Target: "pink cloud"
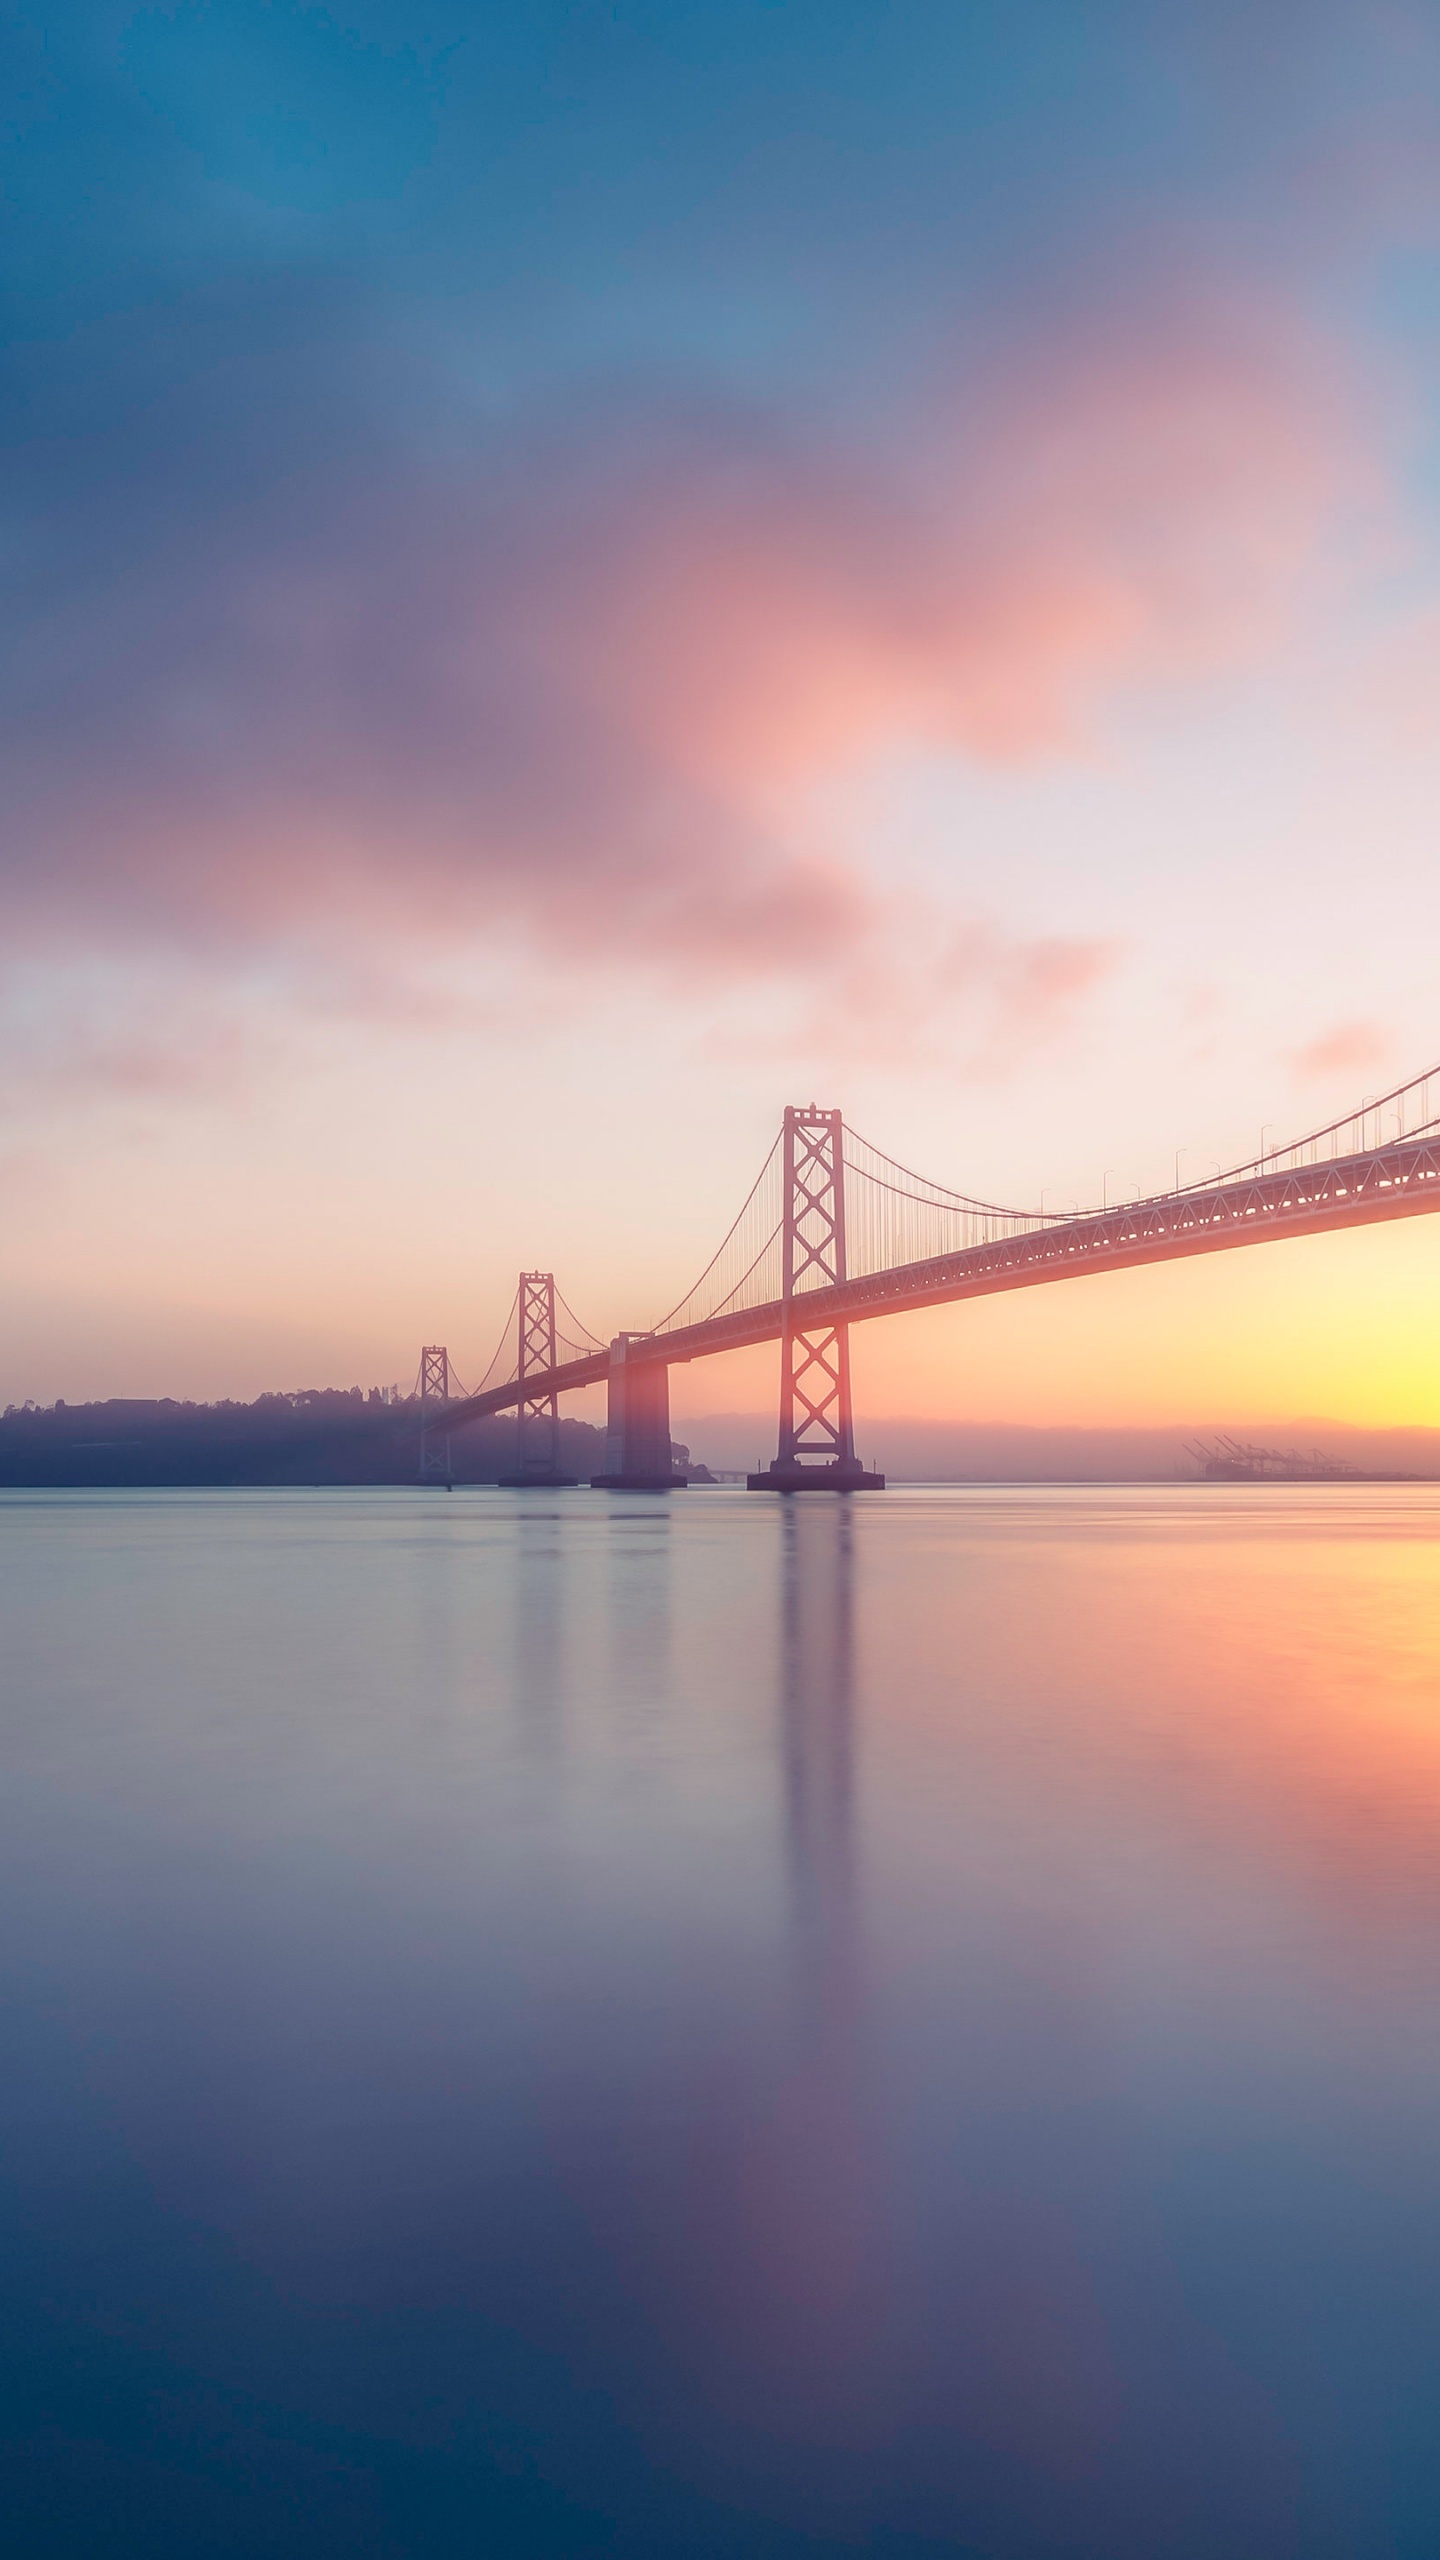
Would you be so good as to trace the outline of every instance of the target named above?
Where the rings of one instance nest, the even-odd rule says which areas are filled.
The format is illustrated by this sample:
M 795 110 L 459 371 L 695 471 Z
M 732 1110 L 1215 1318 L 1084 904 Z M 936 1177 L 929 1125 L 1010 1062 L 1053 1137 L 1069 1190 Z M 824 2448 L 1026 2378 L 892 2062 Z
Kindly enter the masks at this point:
M 999 1077 L 1072 1037 L 1086 1005 L 1121 965 L 1122 947 L 1110 938 L 1017 936 L 986 920 L 957 923 L 934 906 L 908 900 L 895 903 L 863 948 L 843 958 L 793 1003 L 746 1016 L 744 1035 L 750 1055 L 853 1063 L 864 1057 L 886 1067 L 939 1065 L 979 1082 Z M 723 1014 L 714 1036 L 717 1054 L 725 1054 L 734 1036 L 733 1021 Z
M 1315 1079 L 1382 1066 L 1391 1051 L 1391 1041 L 1377 1024 L 1361 1021 L 1339 1023 L 1293 1054 L 1292 1064 L 1297 1074 L 1306 1079 Z
M 194 952 L 160 957 L 79 955 L 51 961 L 7 951 L 0 973 L 0 1127 L 116 1105 L 134 1120 L 155 1106 L 167 1114 L 176 1105 L 244 1102 L 297 1051 L 276 1020 L 275 997 L 281 986 L 273 970 L 247 981 L 232 968 L 206 966 Z
M 650 413 L 535 425 L 447 479 L 337 477 L 276 520 L 187 540 L 102 596 L 57 605 L 37 633 L 15 704 L 16 768 L 7 908 L 13 930 L 260 953 L 282 941 L 385 958 L 469 937 L 586 968 L 641 965 L 711 984 L 869 982 L 892 1011 L 973 1000 L 987 971 L 999 1017 L 1072 1010 L 1111 962 L 1100 944 L 947 947 L 955 916 L 929 917 L 920 979 L 892 957 L 916 916 L 826 844 L 813 816 L 815 794 L 914 744 L 993 761 L 1081 752 L 1114 690 L 1208 678 L 1274 648 L 1362 474 L 1357 427 L 1324 368 L 1291 331 L 1204 309 L 1178 325 L 1030 352 L 940 402 L 884 452 L 823 450 L 754 419 Z
M 792 785 L 902 740 L 921 739 L 989 760 L 1040 756 L 1077 747 L 1101 695 L 1118 682 L 1183 680 L 1258 659 L 1277 644 L 1339 508 L 1365 486 L 1354 420 L 1315 355 L 1250 323 L 1229 338 L 1070 350 L 1020 363 L 1008 380 L 936 426 L 922 466 L 887 478 L 782 454 L 697 485 L 693 474 L 653 489 L 626 523 L 623 553 L 573 605 L 563 645 L 580 688 L 659 754 L 763 813 Z
M 1406 615 L 1374 645 L 1358 687 L 1360 701 L 1391 752 L 1397 747 L 1426 761 L 1433 759 L 1440 736 L 1440 612 L 1429 609 Z

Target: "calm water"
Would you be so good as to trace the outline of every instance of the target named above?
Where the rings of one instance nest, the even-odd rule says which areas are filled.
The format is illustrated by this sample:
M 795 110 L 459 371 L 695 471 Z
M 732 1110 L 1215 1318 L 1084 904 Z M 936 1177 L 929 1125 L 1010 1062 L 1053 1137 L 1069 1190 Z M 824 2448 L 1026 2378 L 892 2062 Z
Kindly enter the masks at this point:
M 863 1501 L 404 1493 L 1 1496 L 3 2065 L 0 2069 L 0 2494 L 6 2555 L 727 2555 L 918 2554 L 1433 2558 L 1440 2549 L 1440 1488 L 893 1493 Z

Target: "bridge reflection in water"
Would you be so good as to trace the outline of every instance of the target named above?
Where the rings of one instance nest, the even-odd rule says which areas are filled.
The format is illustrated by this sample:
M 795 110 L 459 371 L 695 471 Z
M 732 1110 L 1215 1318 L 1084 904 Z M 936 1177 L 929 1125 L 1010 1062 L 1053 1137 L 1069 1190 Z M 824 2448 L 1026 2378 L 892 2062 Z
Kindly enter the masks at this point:
M 780 1635 L 780 1747 L 795 1988 L 803 2020 L 812 2032 L 852 2030 L 858 1996 L 857 1892 L 855 1803 L 854 1524 L 850 1507 L 789 1506 L 782 1521 Z
M 781 1991 L 776 2083 L 761 2098 L 752 2163 L 758 2223 L 737 2232 L 750 2293 L 748 2350 L 758 2374 L 783 2396 L 791 2441 L 826 2445 L 831 2491 L 840 2509 L 854 2495 L 894 2416 L 892 2261 L 886 2147 L 868 2034 L 858 1787 L 856 1521 L 851 1505 L 792 1503 L 779 1520 L 776 1726 L 778 1811 L 783 1828 L 786 1967 Z

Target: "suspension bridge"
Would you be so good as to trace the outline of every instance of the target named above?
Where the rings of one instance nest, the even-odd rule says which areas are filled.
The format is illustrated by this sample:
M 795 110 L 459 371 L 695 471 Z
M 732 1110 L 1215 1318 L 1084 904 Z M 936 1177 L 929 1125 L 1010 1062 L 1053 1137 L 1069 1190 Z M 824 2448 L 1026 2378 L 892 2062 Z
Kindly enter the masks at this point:
M 651 1326 L 601 1341 L 575 1319 L 548 1272 L 522 1272 L 497 1354 L 474 1393 L 459 1387 L 444 1346 L 426 1346 L 420 1366 L 421 1479 L 449 1481 L 449 1435 L 467 1421 L 516 1409 L 516 1486 L 568 1484 L 559 1464 L 559 1397 L 602 1382 L 608 1387 L 605 1465 L 593 1485 L 651 1491 L 684 1484 L 671 1462 L 669 1368 L 771 1340 L 781 1345 L 777 1458 L 748 1481 L 751 1490 L 852 1492 L 884 1486 L 856 1457 L 848 1335 L 851 1324 L 932 1305 L 1440 1209 L 1440 1122 L 1430 1108 L 1438 1067 L 1299 1139 L 1204 1180 L 1115 1206 L 1068 1214 L 1000 1207 L 918 1175 L 848 1129 L 839 1111 L 793 1106 L 724 1241 L 688 1294 Z

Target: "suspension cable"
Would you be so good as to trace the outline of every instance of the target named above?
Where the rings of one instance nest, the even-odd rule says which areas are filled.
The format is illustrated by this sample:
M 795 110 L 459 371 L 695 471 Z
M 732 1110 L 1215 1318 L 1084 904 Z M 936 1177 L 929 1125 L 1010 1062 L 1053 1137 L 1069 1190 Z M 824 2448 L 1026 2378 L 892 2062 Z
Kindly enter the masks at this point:
M 735 1238 L 771 1170 L 780 1151 L 782 1139 L 778 1134 L 743 1204 L 721 1244 L 696 1281 L 669 1312 L 650 1329 L 656 1334 L 670 1328 L 679 1314 L 697 1297 Z M 772 1235 L 749 1268 L 753 1271 L 774 1239 Z M 727 1304 L 737 1291 L 732 1289 L 723 1303 Z
M 605 1342 L 580 1320 L 564 1299 L 557 1287 L 555 1293 L 555 1305 L 562 1310 L 576 1329 L 575 1335 L 566 1337 L 567 1347 L 599 1351 L 606 1348 Z
M 484 1393 L 490 1383 L 494 1372 L 505 1351 L 507 1343 L 510 1338 L 519 1300 L 519 1290 L 517 1284 L 497 1347 L 475 1393 Z
M 942 1196 L 927 1205 L 942 1206 L 984 1216 L 997 1216 L 1036 1224 L 1054 1217 L 1057 1213 L 1017 1209 L 959 1193 L 904 1166 L 846 1124 L 844 1132 L 845 1138 L 910 1183 Z M 868 1166 L 852 1158 L 847 1151 L 847 1165 L 862 1176 L 885 1188 L 898 1191 L 898 1186 L 888 1183 Z M 913 1198 L 914 1193 L 898 1195 Z

